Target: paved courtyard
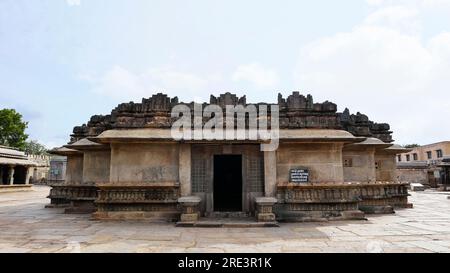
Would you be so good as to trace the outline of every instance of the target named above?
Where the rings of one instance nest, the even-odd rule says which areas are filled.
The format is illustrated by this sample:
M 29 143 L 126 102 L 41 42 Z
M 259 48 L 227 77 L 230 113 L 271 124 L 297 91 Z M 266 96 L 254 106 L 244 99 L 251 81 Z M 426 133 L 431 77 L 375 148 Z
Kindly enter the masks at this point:
M 49 188 L 44 186 L 35 186 L 31 192 L 0 193 L 0 252 L 268 252 L 272 253 L 281 252 L 450 252 L 450 201 L 445 194 L 432 191 L 412 193 L 411 200 L 416 208 L 400 210 L 394 215 L 371 216 L 368 221 L 349 221 L 310 223 L 284 223 L 278 228 L 176 228 L 173 224 L 137 222 L 106 222 L 92 221 L 88 215 L 64 215 L 61 209 L 45 209 Z

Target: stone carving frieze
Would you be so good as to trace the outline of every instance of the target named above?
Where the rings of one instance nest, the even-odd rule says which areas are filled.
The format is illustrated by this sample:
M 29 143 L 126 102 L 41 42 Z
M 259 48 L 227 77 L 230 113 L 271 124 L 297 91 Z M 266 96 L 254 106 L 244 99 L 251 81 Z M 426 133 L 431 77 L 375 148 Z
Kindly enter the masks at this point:
M 277 104 L 279 107 L 279 123 L 281 129 L 298 129 L 302 128 L 325 129 L 344 129 L 356 136 L 375 137 L 387 142 L 392 142 L 392 132 L 389 125 L 385 123 L 376 123 L 371 121 L 366 115 L 359 113 L 353 114 L 347 109 L 342 113 L 337 113 L 337 105 L 328 101 L 321 103 L 315 103 L 311 95 L 304 96 L 298 92 L 294 92 L 286 98 L 279 94 Z M 175 105 L 182 104 L 189 106 L 193 115 L 194 102 L 187 103 L 179 102 L 177 97 L 171 98 L 164 94 L 158 93 L 149 98 L 145 98 L 139 103 L 130 102 L 120 104 L 108 115 L 95 115 L 85 124 L 74 127 L 71 137 L 71 142 L 87 137 L 97 136 L 106 130 L 120 128 L 170 128 L 175 119 L 171 118 L 171 110 Z M 236 106 L 241 105 L 245 107 L 252 105 L 259 109 L 259 106 L 269 105 L 269 103 L 248 104 L 245 96 L 239 97 L 234 94 L 228 93 L 217 96 L 211 95 L 209 104 L 205 102 L 201 104 L 203 109 L 210 104 L 219 105 L 224 109 L 226 105 Z M 270 110 L 268 114 L 270 120 Z M 203 122 L 207 122 L 207 117 Z
M 179 192 L 178 188 L 168 188 L 138 189 L 127 189 L 124 188 L 120 189 L 100 190 L 97 202 L 104 203 L 129 203 L 154 202 L 156 203 L 175 202 L 179 196 Z

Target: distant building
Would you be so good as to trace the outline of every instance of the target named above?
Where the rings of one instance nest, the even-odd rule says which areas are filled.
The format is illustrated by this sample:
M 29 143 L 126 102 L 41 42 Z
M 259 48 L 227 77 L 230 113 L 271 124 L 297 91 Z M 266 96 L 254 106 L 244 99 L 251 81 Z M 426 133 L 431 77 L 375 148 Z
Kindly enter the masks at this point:
M 4 146 L 0 146 L 0 189 L 4 190 L 5 189 L 29 187 L 30 182 L 32 181 L 33 171 L 39 165 L 34 161 L 30 160 L 24 152 L 8 147 Z
M 34 184 L 46 184 L 47 178 L 49 172 L 50 166 L 50 156 L 48 155 L 27 155 L 27 158 L 31 161 L 35 162 L 36 164 L 33 169 L 32 171 L 31 178 L 31 183 Z
M 65 181 L 67 162 L 67 157 L 63 156 L 53 155 L 50 158 L 50 160 L 49 165 L 50 163 L 49 171 L 47 177 L 47 184 L 60 184 L 64 182 Z
M 450 141 L 444 141 L 436 143 L 422 146 L 415 148 L 410 152 L 399 154 L 397 156 L 397 167 L 399 180 L 404 181 L 419 183 L 433 187 L 437 187 L 443 184 L 450 184 L 446 175 L 444 158 L 450 158 Z

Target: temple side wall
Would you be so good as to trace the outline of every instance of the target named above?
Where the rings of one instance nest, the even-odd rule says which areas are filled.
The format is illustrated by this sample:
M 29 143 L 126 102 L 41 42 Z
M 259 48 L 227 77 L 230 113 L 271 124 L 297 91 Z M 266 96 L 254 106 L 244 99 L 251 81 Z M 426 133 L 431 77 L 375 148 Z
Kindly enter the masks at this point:
M 372 182 L 376 181 L 375 156 L 375 151 L 372 149 L 365 150 L 343 150 L 343 164 L 344 182 Z
M 312 143 L 290 144 L 285 143 L 280 145 L 279 149 L 277 151 L 277 183 L 289 183 L 289 173 L 291 168 L 305 167 L 309 169 L 310 173 L 310 182 L 314 183 L 327 182 L 333 182 L 338 183 L 344 181 L 342 158 L 342 150 L 343 144 L 337 143 Z
M 130 143 L 124 144 L 117 143 L 112 145 L 111 152 L 111 164 L 110 179 L 111 183 L 129 183 L 168 182 L 178 182 L 179 178 L 179 144 L 159 143 L 151 143 L 134 144 Z
M 84 152 L 83 169 L 83 183 L 95 183 L 100 182 L 102 183 L 109 182 L 110 170 L 110 166 L 111 152 L 108 150 L 95 150 L 91 151 Z
M 83 182 L 83 155 L 81 154 L 79 155 L 69 155 L 67 158 L 66 180 L 66 183 L 71 184 L 79 184 Z
M 377 152 L 375 153 L 376 175 L 376 180 L 379 181 L 389 181 L 394 182 L 398 181 L 396 173 L 396 156 L 393 154 L 386 153 L 382 152 Z

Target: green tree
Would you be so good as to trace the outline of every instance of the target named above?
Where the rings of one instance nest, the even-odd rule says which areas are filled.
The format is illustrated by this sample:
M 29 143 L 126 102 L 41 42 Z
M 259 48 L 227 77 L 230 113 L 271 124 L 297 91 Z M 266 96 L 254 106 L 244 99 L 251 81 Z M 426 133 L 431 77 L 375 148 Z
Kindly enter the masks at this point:
M 36 140 L 26 141 L 24 150 L 27 154 L 38 155 L 43 155 L 47 154 L 47 148 L 43 145 L 39 143 Z
M 25 147 L 25 142 L 28 136 L 25 131 L 29 123 L 22 120 L 22 115 L 13 109 L 2 109 L 0 112 L 0 145 L 3 145 L 21 149 L 23 150 Z

